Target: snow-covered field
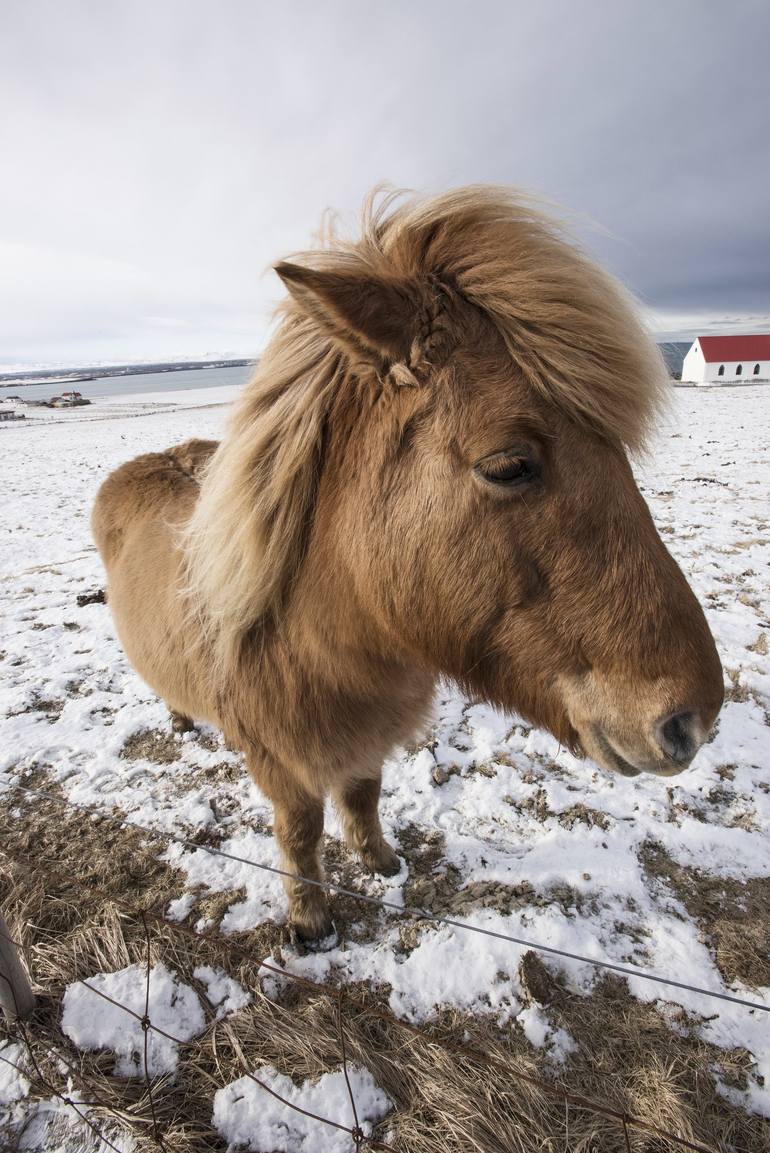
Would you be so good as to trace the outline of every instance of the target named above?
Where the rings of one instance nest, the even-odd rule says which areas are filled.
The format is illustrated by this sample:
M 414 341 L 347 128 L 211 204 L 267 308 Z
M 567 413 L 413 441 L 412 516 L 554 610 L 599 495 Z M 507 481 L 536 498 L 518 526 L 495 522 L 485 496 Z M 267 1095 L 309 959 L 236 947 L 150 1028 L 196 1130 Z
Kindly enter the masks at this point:
M 703 874 L 729 887 L 739 905 L 744 886 L 770 875 L 770 677 L 768 601 L 770 546 L 770 386 L 674 391 L 671 413 L 638 477 L 663 535 L 705 607 L 722 657 L 728 691 L 716 734 L 687 773 L 671 780 L 614 777 L 560 749 L 551 737 L 445 688 L 436 701 L 434 725 L 421 747 L 399 751 L 386 766 L 381 810 L 386 833 L 403 854 L 402 872 L 393 879 L 356 878 L 363 892 L 590 957 L 623 963 L 770 1006 L 767 955 L 725 962 L 712 924 L 654 863 L 675 862 L 695 886 Z M 128 666 L 104 604 L 78 605 L 77 597 L 104 585 L 87 523 L 95 490 L 110 470 L 131 456 L 195 436 L 220 436 L 227 412 L 220 396 L 175 393 L 95 406 L 54 419 L 0 429 L 0 578 L 2 585 L 0 790 L 36 767 L 78 807 L 119 811 L 146 828 L 206 839 L 241 857 L 277 865 L 269 807 L 245 775 L 222 770 L 240 761 L 211 731 L 175 739 L 171 756 L 152 756 L 154 733 L 168 733 L 166 710 Z M 502 940 L 426 923 L 409 926 L 387 915 L 374 936 L 340 923 L 341 944 L 326 954 L 300 956 L 284 948 L 282 964 L 308 976 L 388 984 L 391 1010 L 413 1021 L 425 1021 L 443 1007 L 495 1014 L 558 1063 L 569 1056 L 575 1041 L 522 993 L 518 966 L 523 950 Z M 706 1039 L 721 1047 L 747 1049 L 752 1059 L 744 1088 L 723 1091 L 744 1108 L 770 1116 L 770 1019 L 766 1013 L 630 978 L 630 993 L 670 1014 L 672 1003 L 688 1010 Z M 194 907 L 202 893 L 239 891 L 218 924 L 225 934 L 285 916 L 280 878 L 199 850 L 170 845 L 167 859 L 187 877 L 187 888 L 169 905 L 168 916 L 205 928 Z M 260 1148 L 315 1149 L 306 1118 L 283 1124 L 283 1107 L 255 1087 L 231 1084 L 212 1103 L 214 1126 L 226 1140 Z M 94 1028 L 93 1007 L 74 985 L 65 997 L 65 1032 L 81 1047 L 112 1049 L 120 1072 L 134 1072 L 141 1032 L 105 1014 Z M 160 970 L 154 973 L 153 1004 L 171 1032 L 191 1037 L 202 1021 L 197 995 Z M 343 1109 L 346 1100 L 338 1074 L 327 1084 L 288 1087 L 308 1109 Z M 27 1084 L 5 1066 L 0 1071 L 0 1109 L 23 1111 Z M 388 1110 L 387 1099 L 365 1070 L 354 1072 L 373 1121 Z M 573 988 L 586 992 L 598 976 L 589 964 L 559 962 Z M 207 975 L 210 1002 L 237 1013 L 242 990 L 212 991 L 220 979 Z M 136 998 L 130 971 L 93 977 Z M 173 1046 L 155 1052 L 156 1070 L 173 1069 Z M 265 1066 L 260 1075 L 275 1085 L 287 1078 Z M 338 832 L 331 811 L 326 833 Z

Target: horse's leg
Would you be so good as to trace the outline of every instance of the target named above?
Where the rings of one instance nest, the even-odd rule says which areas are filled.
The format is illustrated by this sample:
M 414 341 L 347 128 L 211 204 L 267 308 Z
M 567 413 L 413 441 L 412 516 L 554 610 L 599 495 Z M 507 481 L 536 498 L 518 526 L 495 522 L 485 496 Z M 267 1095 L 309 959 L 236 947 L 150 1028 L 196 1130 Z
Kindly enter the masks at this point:
M 195 729 L 194 721 L 190 717 L 169 709 L 170 714 L 172 731 L 176 733 L 184 733 Z
M 400 871 L 401 863 L 395 851 L 383 836 L 378 810 L 381 785 L 381 777 L 372 778 L 350 780 L 334 789 L 333 797 L 342 821 L 345 840 L 348 847 L 359 855 L 365 867 L 370 871 L 392 877 Z
M 260 788 L 272 801 L 274 812 L 273 828 L 281 852 L 282 867 L 288 872 L 312 882 L 323 880 L 323 870 L 320 858 L 320 845 L 323 832 L 324 808 L 323 800 L 313 796 L 302 788 L 300 784 L 268 771 L 265 766 L 247 756 L 247 763 L 251 773 Z M 310 949 L 328 947 L 334 943 L 336 932 L 331 916 L 325 890 L 315 884 L 309 884 L 293 877 L 284 877 L 284 885 L 288 899 L 290 928 L 299 940 Z
M 305 793 L 298 792 L 291 797 L 273 798 L 274 812 L 274 829 L 282 855 L 283 866 L 287 871 L 312 882 L 323 880 L 323 870 L 320 858 L 320 845 L 323 832 L 324 802 Z M 298 938 L 310 948 L 319 948 L 325 939 L 336 936 L 325 890 L 316 885 L 286 876 L 284 883 L 288 899 L 290 926 Z

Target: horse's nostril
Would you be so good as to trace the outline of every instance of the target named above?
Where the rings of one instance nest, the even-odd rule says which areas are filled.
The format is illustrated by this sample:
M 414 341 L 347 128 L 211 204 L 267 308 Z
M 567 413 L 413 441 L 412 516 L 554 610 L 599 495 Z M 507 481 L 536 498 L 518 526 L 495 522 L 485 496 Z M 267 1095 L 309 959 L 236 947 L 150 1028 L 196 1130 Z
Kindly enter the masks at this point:
M 659 745 L 667 757 L 678 763 L 690 761 L 702 742 L 702 729 L 697 716 L 691 712 L 680 712 L 668 716 L 659 721 L 656 726 L 656 734 Z

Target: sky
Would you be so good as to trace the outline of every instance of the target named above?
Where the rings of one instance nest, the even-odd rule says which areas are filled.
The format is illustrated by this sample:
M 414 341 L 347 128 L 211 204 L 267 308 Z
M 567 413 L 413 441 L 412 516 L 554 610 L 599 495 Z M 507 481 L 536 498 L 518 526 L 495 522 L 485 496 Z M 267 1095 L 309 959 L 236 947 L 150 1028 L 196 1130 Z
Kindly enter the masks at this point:
M 770 11 L 766 0 L 377 0 L 151 0 L 4 0 L 0 8 L 0 364 L 5 366 L 258 355 L 282 289 L 270 265 L 308 243 L 330 205 L 352 222 L 363 197 L 377 182 L 428 192 L 485 181 L 516 185 L 560 207 L 582 244 L 639 298 L 654 334 L 669 340 L 712 331 L 770 331 Z

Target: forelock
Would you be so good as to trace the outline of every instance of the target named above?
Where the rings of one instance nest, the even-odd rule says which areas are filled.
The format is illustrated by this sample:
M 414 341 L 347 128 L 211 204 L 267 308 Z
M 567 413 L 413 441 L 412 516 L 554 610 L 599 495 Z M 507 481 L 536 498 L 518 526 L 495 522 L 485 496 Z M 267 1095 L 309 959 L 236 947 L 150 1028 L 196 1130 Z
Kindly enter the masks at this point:
M 364 260 L 373 272 L 422 284 L 428 292 L 454 291 L 484 312 L 500 333 L 512 359 L 537 392 L 573 419 L 634 450 L 642 445 L 665 396 L 666 372 L 660 353 L 642 325 L 636 304 L 621 285 L 589 259 L 560 224 L 512 190 L 484 186 L 459 189 L 434 198 L 399 198 L 397 194 L 374 194 L 365 208 L 360 240 L 336 250 Z

